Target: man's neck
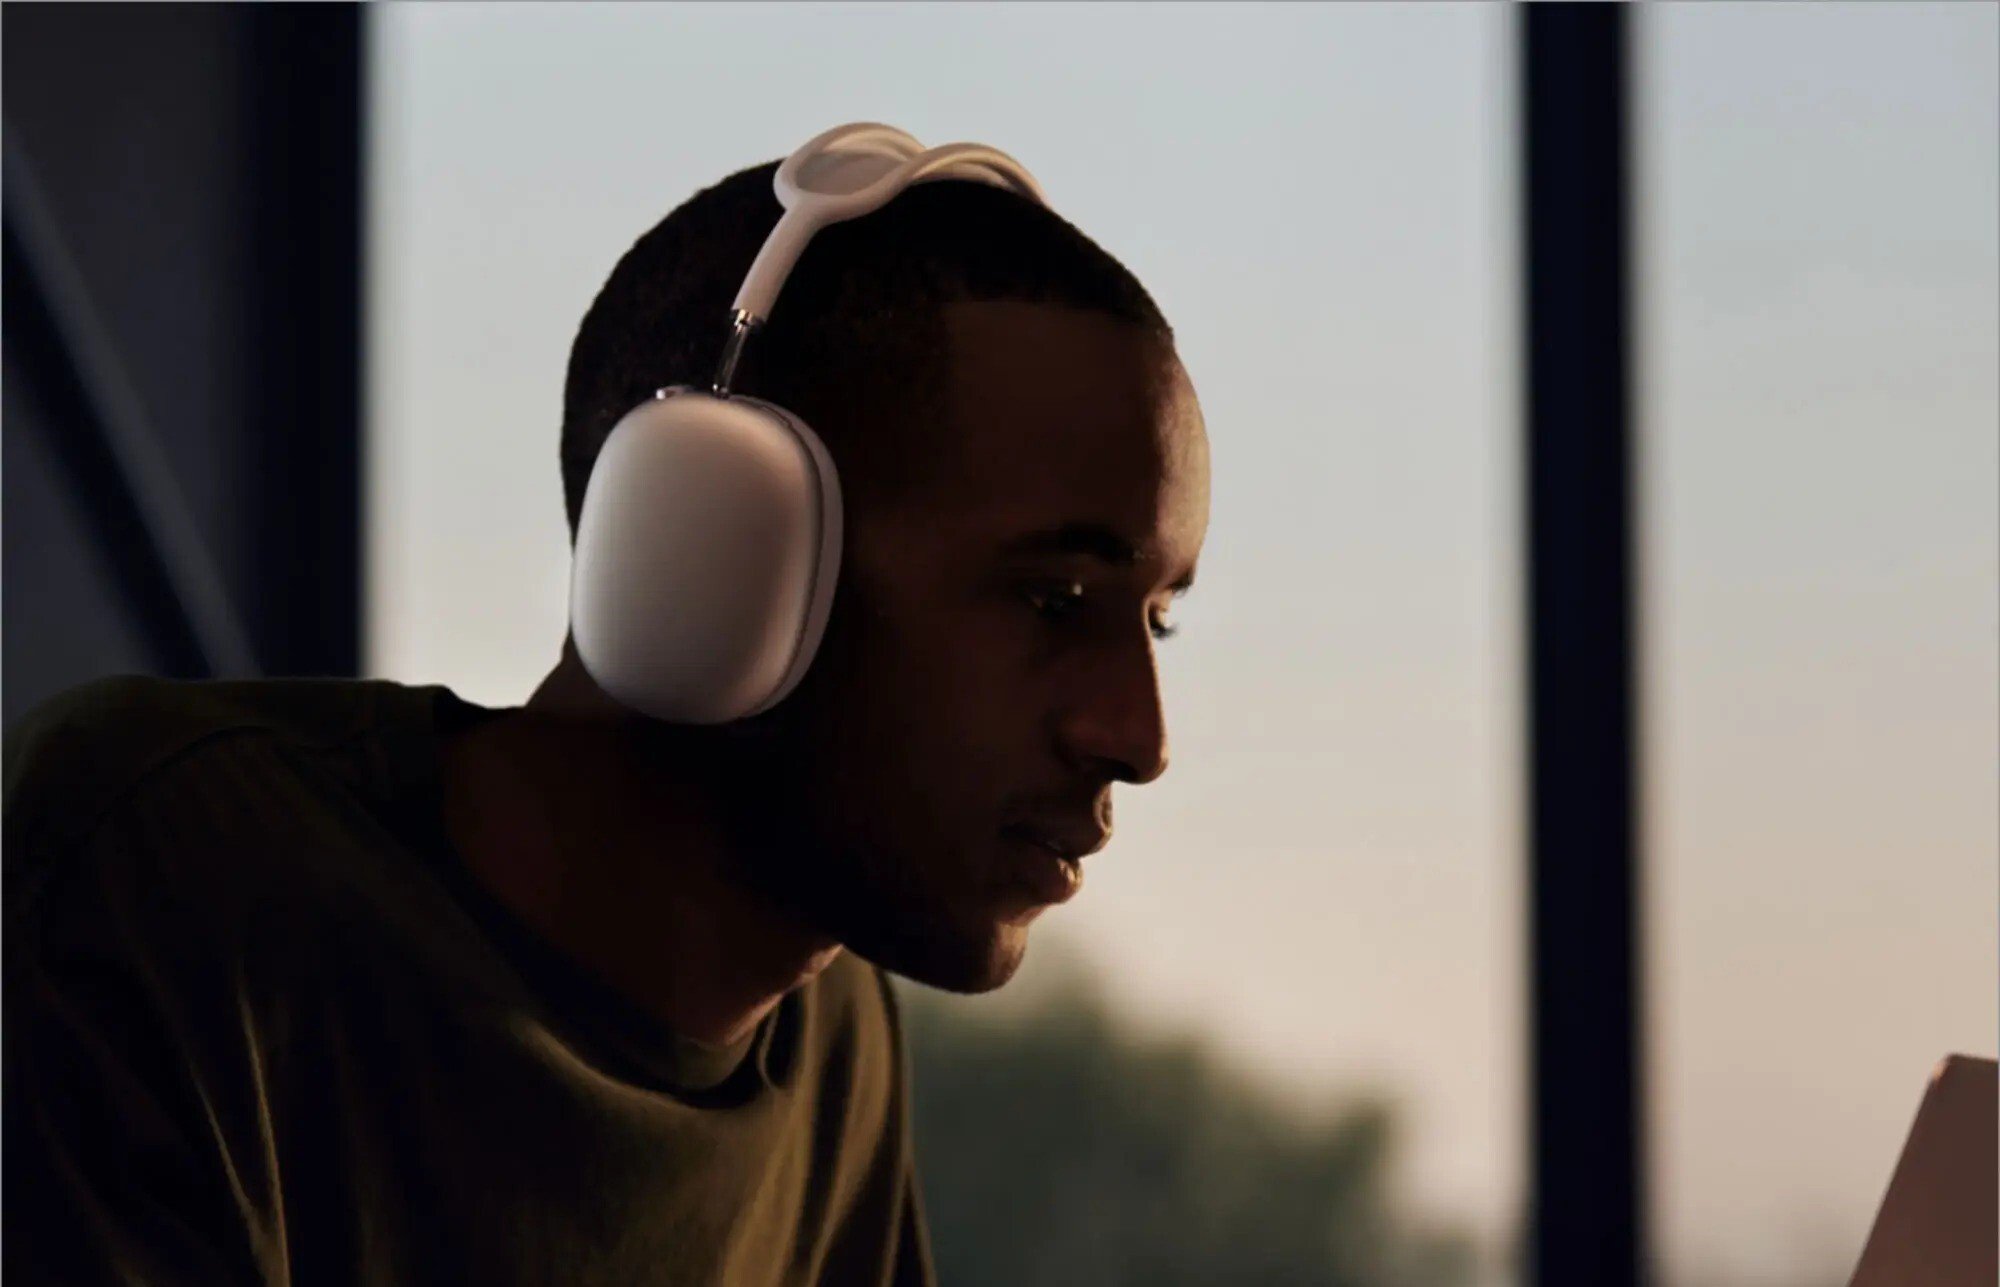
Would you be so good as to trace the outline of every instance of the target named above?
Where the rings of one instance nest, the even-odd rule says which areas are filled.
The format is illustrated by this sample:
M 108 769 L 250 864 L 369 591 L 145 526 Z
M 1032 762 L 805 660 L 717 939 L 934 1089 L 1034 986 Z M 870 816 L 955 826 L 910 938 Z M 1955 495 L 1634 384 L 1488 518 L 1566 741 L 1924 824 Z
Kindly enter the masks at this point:
M 742 882 L 717 805 L 692 775 L 674 776 L 635 754 L 629 719 L 566 660 L 525 705 L 450 737 L 445 748 L 445 814 L 449 833 L 475 879 L 539 936 L 676 1032 L 705 1044 L 728 1045 L 748 1034 L 787 992 L 817 976 L 842 950 Z

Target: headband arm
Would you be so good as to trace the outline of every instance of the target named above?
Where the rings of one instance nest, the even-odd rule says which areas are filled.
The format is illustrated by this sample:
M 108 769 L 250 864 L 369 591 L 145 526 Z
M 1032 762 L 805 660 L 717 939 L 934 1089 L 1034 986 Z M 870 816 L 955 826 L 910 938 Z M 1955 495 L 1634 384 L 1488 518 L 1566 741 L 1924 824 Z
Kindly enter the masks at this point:
M 794 152 L 777 170 L 773 187 L 785 211 L 760 250 L 732 304 L 729 336 L 712 385 L 714 395 L 725 398 L 747 338 L 767 320 L 778 294 L 811 237 L 823 227 L 869 214 L 915 183 L 954 179 L 979 182 L 1013 191 L 1042 205 L 1047 202 L 1032 174 L 1002 151 L 974 143 L 953 143 L 924 151 L 913 137 L 886 125 L 863 122 L 827 130 Z

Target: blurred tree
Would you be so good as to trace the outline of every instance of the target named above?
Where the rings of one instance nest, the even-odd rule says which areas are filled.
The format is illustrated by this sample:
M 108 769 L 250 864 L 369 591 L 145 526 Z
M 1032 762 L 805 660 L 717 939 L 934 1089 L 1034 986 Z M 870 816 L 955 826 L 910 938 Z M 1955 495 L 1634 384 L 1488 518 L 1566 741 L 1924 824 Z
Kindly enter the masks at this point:
M 1028 1010 L 1008 1017 L 972 1013 L 979 1003 L 906 986 L 900 990 L 911 1050 L 918 1160 L 940 1279 L 946 1286 L 1243 1284 L 1247 1287 L 1456 1287 L 1474 1280 L 1475 1248 L 1464 1233 L 1409 1225 L 1389 1209 L 1386 1178 L 1395 1138 L 1393 1111 L 1377 1099 L 1357 1100 L 1322 1122 L 1289 1110 L 1185 1038 L 1143 1041 L 1116 1022 L 1091 976 L 1071 964 Z

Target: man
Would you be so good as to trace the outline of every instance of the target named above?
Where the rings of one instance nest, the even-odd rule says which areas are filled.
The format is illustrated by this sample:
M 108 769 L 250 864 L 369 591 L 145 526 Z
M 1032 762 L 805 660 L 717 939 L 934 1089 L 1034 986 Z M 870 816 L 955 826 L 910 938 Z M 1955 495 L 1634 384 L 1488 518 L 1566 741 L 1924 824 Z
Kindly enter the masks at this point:
M 997 989 L 1020 965 L 1031 921 L 1078 890 L 1083 858 L 1110 837 L 1113 783 L 1151 783 L 1168 765 L 1155 653 L 1171 600 L 1191 583 L 1208 521 L 1207 449 L 1202 419 L 1167 326 L 1138 282 L 1076 229 L 1031 201 L 978 183 L 914 186 L 876 213 L 817 235 L 737 375 L 736 388 L 798 411 L 830 447 L 846 493 L 847 544 L 826 639 L 800 688 L 766 714 L 723 727 L 670 727 L 623 710 L 592 682 L 572 647 L 522 708 L 481 709 L 440 688 L 323 679 L 198 685 L 120 678 L 75 689 L 27 718 L 7 743 L 6 1269 L 24 1282 L 917 1283 L 932 1279 L 908 1124 L 909 1090 L 889 972 L 957 993 Z M 582 322 L 566 377 L 561 461 L 572 531 L 598 447 L 623 413 L 661 385 L 702 382 L 713 369 L 735 287 L 779 213 L 767 163 L 696 194 L 627 252 Z

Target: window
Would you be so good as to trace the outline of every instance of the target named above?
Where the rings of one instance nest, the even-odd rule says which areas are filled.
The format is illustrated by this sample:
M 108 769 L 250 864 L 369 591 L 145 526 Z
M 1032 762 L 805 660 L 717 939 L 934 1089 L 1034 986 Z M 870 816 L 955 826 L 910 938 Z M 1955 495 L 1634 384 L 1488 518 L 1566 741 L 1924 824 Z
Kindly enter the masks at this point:
M 1646 844 L 1655 1240 L 1672 1284 L 1844 1282 L 1853 1269 L 1933 1062 L 1952 1050 L 1992 1056 L 1996 1040 L 1996 583 L 1996 422 L 1996 47 L 1996 12 L 1989 6 L 1668 6 L 1647 10 L 1639 26 L 1641 397 Z

